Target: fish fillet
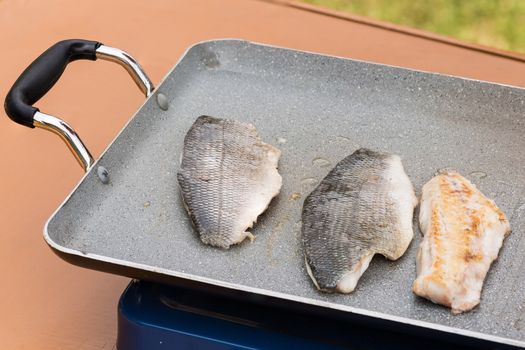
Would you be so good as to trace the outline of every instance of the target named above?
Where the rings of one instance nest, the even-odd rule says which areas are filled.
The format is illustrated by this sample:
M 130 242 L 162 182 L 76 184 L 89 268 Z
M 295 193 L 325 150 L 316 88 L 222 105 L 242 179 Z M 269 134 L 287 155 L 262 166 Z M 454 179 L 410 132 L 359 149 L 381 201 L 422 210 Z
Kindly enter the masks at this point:
M 380 254 L 391 260 L 396 260 L 404 254 L 413 237 L 412 221 L 414 208 L 418 203 L 411 183 L 403 168 L 400 158 L 396 155 L 371 151 L 367 149 L 360 149 L 338 163 L 306 199 L 303 207 L 302 220 L 302 241 L 307 270 L 317 288 L 323 291 L 349 293 L 353 291 L 359 279 L 366 269 L 375 254 Z
M 437 303 L 450 307 L 453 313 L 460 313 L 470 310 L 479 304 L 483 282 L 492 262 L 496 259 L 504 239 L 510 232 L 510 225 L 504 213 L 496 206 L 494 202 L 486 197 L 471 183 L 457 172 L 446 171 L 431 179 L 423 188 L 419 220 L 424 237 L 417 254 L 417 278 L 413 285 L 413 293 Z
M 205 116 L 200 116 L 195 122 L 188 132 L 185 138 L 180 170 L 178 174 L 178 181 L 186 208 L 203 242 L 210 245 L 226 249 L 233 245 L 241 242 L 246 238 L 254 239 L 253 235 L 248 231 L 261 213 L 265 211 L 273 197 L 279 193 L 282 183 L 282 179 L 278 172 L 277 167 L 281 152 L 273 146 L 262 142 L 253 125 L 236 121 Z

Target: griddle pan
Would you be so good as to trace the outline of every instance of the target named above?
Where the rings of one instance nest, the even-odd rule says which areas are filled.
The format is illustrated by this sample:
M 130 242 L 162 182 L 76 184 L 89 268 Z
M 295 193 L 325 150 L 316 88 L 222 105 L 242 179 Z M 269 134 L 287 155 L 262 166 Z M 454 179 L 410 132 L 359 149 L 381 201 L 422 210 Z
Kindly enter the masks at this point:
M 525 89 L 280 48 L 238 40 L 215 40 L 196 44 L 190 48 L 154 91 L 135 73 L 135 79 L 149 97 L 142 106 L 93 166 L 87 156 L 81 162 L 89 171 L 45 225 L 44 236 L 47 243 L 63 259 L 76 265 L 142 279 L 206 289 L 247 298 L 254 298 L 329 313 L 355 321 L 427 334 L 467 339 L 470 344 L 525 347 L 525 158 L 523 133 L 525 121 Z M 441 168 L 454 168 L 471 180 L 507 214 L 513 230 L 486 278 L 480 305 L 470 312 L 455 316 L 447 309 L 413 295 L 410 288 L 416 276 L 415 255 L 422 238 L 415 215 L 414 224 L 415 238 L 404 256 L 394 263 L 376 255 L 353 294 L 325 294 L 317 292 L 306 272 L 299 242 L 301 211 L 304 198 L 337 162 L 360 147 L 365 147 L 399 154 L 417 192 Z M 252 230 L 257 239 L 223 251 L 200 243 L 181 201 L 176 178 L 184 136 L 199 115 L 208 115 L 253 123 L 263 139 L 283 150 L 279 168 L 283 178 L 282 190 Z M 109 58 L 98 52 L 95 58 Z

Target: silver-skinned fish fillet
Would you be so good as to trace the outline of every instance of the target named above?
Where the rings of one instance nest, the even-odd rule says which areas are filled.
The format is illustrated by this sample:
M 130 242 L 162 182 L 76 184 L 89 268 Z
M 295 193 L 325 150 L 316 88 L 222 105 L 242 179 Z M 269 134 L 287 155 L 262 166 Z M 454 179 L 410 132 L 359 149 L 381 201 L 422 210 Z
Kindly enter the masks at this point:
M 434 302 L 450 307 L 455 314 L 468 311 L 479 304 L 483 282 L 493 260 L 497 258 L 504 239 L 510 232 L 510 225 L 504 213 L 496 206 L 494 202 L 486 197 L 471 183 L 457 172 L 446 171 L 433 178 L 423 187 L 419 221 L 424 237 L 417 254 L 417 278 L 413 285 L 413 292 Z
M 411 183 L 403 168 L 400 158 L 396 155 L 371 151 L 366 149 L 360 149 L 338 163 L 306 199 L 303 207 L 302 220 L 302 240 L 307 270 L 317 288 L 322 291 L 348 293 L 353 291 L 359 279 L 366 269 L 375 254 L 380 254 L 391 260 L 396 260 L 404 254 L 413 237 L 412 221 L 414 208 L 418 203 Z
M 205 116 L 200 116 L 195 122 L 188 132 L 185 138 L 180 170 L 178 174 L 178 181 L 186 208 L 203 242 L 210 245 L 226 249 L 233 245 L 241 242 L 247 237 L 252 240 L 254 236 L 248 231 L 261 213 L 265 211 L 273 197 L 279 193 L 282 183 L 282 179 L 277 170 L 278 161 L 281 154 L 280 150 L 262 141 L 253 125 L 236 121 Z

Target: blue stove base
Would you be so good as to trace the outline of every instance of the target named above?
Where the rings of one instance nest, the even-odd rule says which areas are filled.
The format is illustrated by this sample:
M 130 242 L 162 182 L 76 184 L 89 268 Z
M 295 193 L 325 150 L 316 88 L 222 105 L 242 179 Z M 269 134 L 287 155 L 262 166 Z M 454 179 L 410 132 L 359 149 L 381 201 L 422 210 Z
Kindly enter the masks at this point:
M 195 292 L 139 281 L 133 281 L 123 294 L 119 303 L 117 349 L 122 350 L 131 350 L 202 349 L 206 350 L 269 349 L 291 349 L 295 347 L 306 350 L 315 349 L 344 349 L 341 347 L 322 343 L 258 327 L 255 321 L 234 318 L 220 314 L 212 310 L 205 310 L 180 302 L 179 298 L 186 298 Z
M 260 297 L 240 301 L 231 297 L 208 292 L 141 281 L 132 281 L 121 297 L 118 309 L 118 333 L 117 346 L 118 350 L 213 349 L 291 349 L 295 348 L 303 350 L 316 349 L 426 349 L 498 349 L 502 346 L 470 338 L 453 336 L 445 333 L 426 334 L 408 333 L 395 329 L 394 325 L 379 327 L 358 322 L 329 318 L 313 314 L 297 309 L 292 310 L 277 306 Z

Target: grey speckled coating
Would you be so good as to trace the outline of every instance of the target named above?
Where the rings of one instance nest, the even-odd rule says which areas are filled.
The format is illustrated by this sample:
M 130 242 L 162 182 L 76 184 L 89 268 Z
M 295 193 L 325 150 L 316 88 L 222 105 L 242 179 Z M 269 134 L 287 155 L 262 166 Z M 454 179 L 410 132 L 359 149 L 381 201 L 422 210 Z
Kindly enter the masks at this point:
M 192 47 L 155 92 L 167 95 L 169 108 L 165 111 L 158 107 L 155 97 L 149 99 L 98 162 L 109 171 L 110 183 L 105 185 L 97 178 L 95 165 L 47 225 L 48 244 L 67 253 L 124 265 L 142 264 L 141 268 L 173 276 L 185 273 L 187 278 L 209 278 L 217 285 L 233 283 L 240 289 L 259 288 L 261 294 L 278 292 L 287 298 L 300 298 L 309 303 L 329 302 L 332 308 L 354 307 L 366 313 L 372 311 L 504 338 L 515 344 L 525 346 L 525 158 L 523 133 L 525 129 L 525 90 L 511 87 L 253 44 L 243 41 L 228 40 L 203 43 Z M 399 154 L 419 196 L 422 185 L 441 168 L 455 168 L 473 182 L 505 212 L 514 232 L 506 239 L 499 258 L 489 272 L 482 295 L 481 305 L 471 312 L 453 317 L 449 310 L 412 295 L 411 285 L 415 277 L 415 252 L 421 240 L 419 228 L 414 224 L 415 238 L 404 257 L 392 263 L 377 255 L 351 295 L 328 295 L 317 292 L 306 273 L 299 242 L 301 210 L 304 198 L 337 162 L 360 147 L 365 147 Z M 258 238 L 226 251 L 206 246 L 201 243 L 181 202 L 176 177 L 184 136 L 196 118 L 202 114 L 253 123 L 264 141 L 283 150 L 279 168 L 283 178 L 283 188 L 252 231 Z

